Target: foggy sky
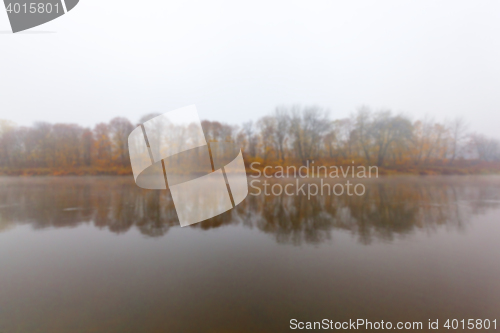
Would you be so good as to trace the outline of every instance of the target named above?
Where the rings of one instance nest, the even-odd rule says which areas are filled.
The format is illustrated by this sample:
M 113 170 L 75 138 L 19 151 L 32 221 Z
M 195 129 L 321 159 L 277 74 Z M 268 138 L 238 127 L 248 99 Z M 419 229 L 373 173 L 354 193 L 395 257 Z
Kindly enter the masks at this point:
M 179 1 L 81 0 L 77 7 L 60 18 L 24 33 L 11 34 L 6 11 L 0 9 L 0 119 L 10 119 L 21 125 L 31 125 L 34 121 L 67 122 L 90 126 L 122 115 L 134 122 L 148 112 L 164 112 L 195 103 L 201 118 L 239 124 L 271 112 L 276 105 L 316 104 L 330 109 L 332 118 L 346 117 L 360 105 L 369 105 L 375 109 L 386 108 L 409 114 L 415 118 L 429 115 L 440 121 L 457 116 L 465 116 L 473 130 L 499 138 L 500 110 L 500 1 L 346 1 L 203 1 L 197 2 Z

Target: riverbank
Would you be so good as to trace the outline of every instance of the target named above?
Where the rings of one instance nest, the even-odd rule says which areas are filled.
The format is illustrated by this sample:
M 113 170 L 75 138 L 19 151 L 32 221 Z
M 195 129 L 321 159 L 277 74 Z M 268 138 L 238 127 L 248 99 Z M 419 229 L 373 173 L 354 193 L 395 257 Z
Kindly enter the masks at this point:
M 330 163 L 318 163 L 313 167 L 307 168 L 297 163 L 292 163 L 286 166 L 251 162 L 246 164 L 246 170 L 248 175 L 263 175 L 279 177 L 293 176 L 299 173 L 303 175 L 308 173 L 310 178 L 317 178 L 317 172 L 319 167 L 321 174 L 325 172 L 329 175 L 333 172 L 338 173 L 339 177 L 342 177 L 342 173 L 351 173 L 354 167 L 357 173 L 361 168 L 365 168 L 367 173 L 370 169 L 377 168 L 378 175 L 382 176 L 399 175 L 475 175 L 500 174 L 500 162 L 470 161 L 457 161 L 452 164 L 447 163 L 428 165 L 422 165 L 408 164 L 392 166 L 379 167 L 356 165 L 344 163 L 340 164 Z M 95 176 L 102 175 L 115 176 L 132 175 L 131 167 L 109 166 L 111 167 L 80 167 L 58 168 L 32 168 L 14 169 L 4 168 L 0 169 L 0 176 Z

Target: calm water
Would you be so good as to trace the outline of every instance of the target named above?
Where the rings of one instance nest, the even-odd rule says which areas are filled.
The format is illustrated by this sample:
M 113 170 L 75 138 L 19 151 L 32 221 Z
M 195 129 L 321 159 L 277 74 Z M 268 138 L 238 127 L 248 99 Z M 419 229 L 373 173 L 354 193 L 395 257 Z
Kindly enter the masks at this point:
M 130 177 L 102 178 L 0 178 L 0 332 L 288 332 L 291 318 L 303 321 L 366 319 L 373 321 L 418 321 L 478 318 L 500 319 L 500 177 L 476 177 L 402 177 L 373 180 L 366 182 L 366 194 L 361 197 L 280 197 L 250 196 L 235 209 L 213 219 L 185 228 L 179 228 L 175 211 L 167 191 L 148 191 L 137 188 Z

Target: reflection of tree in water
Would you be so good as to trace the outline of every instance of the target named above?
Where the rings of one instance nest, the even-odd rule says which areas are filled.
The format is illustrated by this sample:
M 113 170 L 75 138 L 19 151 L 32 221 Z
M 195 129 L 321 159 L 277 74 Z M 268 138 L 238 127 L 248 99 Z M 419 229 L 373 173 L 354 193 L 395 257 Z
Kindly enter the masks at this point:
M 500 207 L 500 188 L 496 182 L 470 182 L 458 180 L 426 181 L 419 177 L 400 179 L 383 179 L 367 182 L 365 196 L 316 196 L 308 200 L 306 196 L 250 196 L 235 209 L 190 227 L 204 230 L 234 224 L 257 229 L 274 236 L 277 242 L 294 244 L 311 243 L 320 243 L 330 239 L 332 230 L 344 230 L 357 237 L 361 243 L 368 244 L 374 240 L 390 241 L 397 237 L 403 237 L 419 230 L 433 233 L 441 224 L 461 229 L 472 215 L 483 214 L 489 210 Z M 123 233 L 135 227 L 144 235 L 154 237 L 166 235 L 171 226 L 179 226 L 172 198 L 168 191 L 152 191 L 139 189 L 129 178 L 103 178 L 37 178 L 19 179 L 9 178 L 1 180 L 0 199 L 0 231 L 8 229 L 8 225 L 16 223 L 28 223 L 38 229 L 50 227 L 71 227 L 85 222 L 116 233 Z
M 149 191 L 140 189 L 127 178 L 103 178 L 23 179 L 14 180 L 10 179 L 4 181 L 0 194 L 0 202 L 5 203 L 0 210 L 0 219 L 17 223 L 29 223 L 38 229 L 49 227 L 69 227 L 76 226 L 82 223 L 91 223 L 100 228 L 105 228 L 116 233 L 124 233 L 134 225 L 144 234 L 150 236 L 161 236 L 167 233 L 170 227 L 178 224 L 172 200 L 167 191 Z
M 308 200 L 306 196 L 249 196 L 233 213 L 233 223 L 235 216 L 244 223 L 267 233 L 273 234 L 278 242 L 298 244 L 307 243 L 320 243 L 331 238 L 331 230 L 346 230 L 358 238 L 361 243 L 368 244 L 375 240 L 390 241 L 397 237 L 403 237 L 419 230 L 429 233 L 433 232 L 441 225 L 451 226 L 458 229 L 463 228 L 470 216 L 484 213 L 488 210 L 500 207 L 500 188 L 498 183 L 476 182 L 442 178 L 442 181 L 437 182 L 419 177 L 383 179 L 366 183 L 366 194 L 362 196 L 316 196 Z

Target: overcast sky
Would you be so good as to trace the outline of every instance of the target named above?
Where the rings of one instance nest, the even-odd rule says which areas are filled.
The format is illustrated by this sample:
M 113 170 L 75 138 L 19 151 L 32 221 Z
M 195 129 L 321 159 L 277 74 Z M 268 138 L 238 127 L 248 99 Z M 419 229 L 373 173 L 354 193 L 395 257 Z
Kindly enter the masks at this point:
M 472 129 L 500 138 L 500 2 L 491 0 L 477 1 L 346 1 L 176 1 L 80 0 L 79 5 L 66 15 L 28 31 L 49 33 L 9 34 L 10 28 L 6 12 L 0 11 L 0 118 L 12 120 L 21 125 L 31 125 L 34 121 L 69 122 L 90 126 L 122 115 L 135 122 L 148 112 L 164 112 L 195 103 L 201 118 L 236 123 L 258 118 L 282 104 L 316 104 L 330 109 L 332 118 L 345 117 L 363 103 L 374 108 L 388 108 L 417 117 L 427 114 L 441 120 L 461 115 L 468 119 Z

